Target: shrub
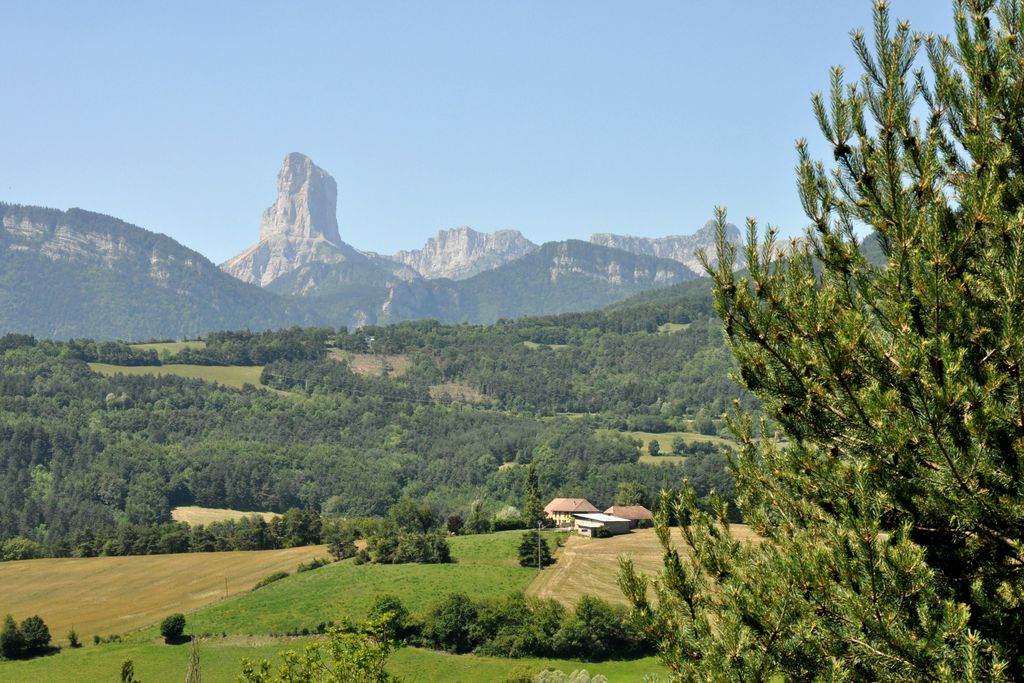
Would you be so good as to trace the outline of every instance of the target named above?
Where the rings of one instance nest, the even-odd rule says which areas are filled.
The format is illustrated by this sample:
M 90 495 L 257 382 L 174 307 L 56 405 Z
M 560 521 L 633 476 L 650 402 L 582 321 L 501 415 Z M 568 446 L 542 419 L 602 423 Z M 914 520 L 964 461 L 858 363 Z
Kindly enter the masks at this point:
M 76 649 L 81 647 L 82 645 L 74 628 L 72 627 L 70 631 L 68 632 L 67 637 L 69 645 L 72 649 Z
M 411 636 L 414 629 L 409 617 L 409 613 L 398 597 L 390 594 L 383 594 L 375 597 L 367 615 L 367 621 L 379 622 L 389 638 L 401 641 Z
M 160 632 L 166 643 L 172 643 L 181 640 L 183 635 L 186 622 L 184 614 L 176 613 L 165 618 L 161 623 L 160 628 Z
M 499 531 L 516 530 L 520 530 L 529 528 L 529 525 L 526 519 L 515 517 L 513 518 L 496 518 L 492 521 L 490 530 L 495 532 Z
M 289 576 L 288 572 L 281 571 L 277 571 L 265 577 L 257 582 L 252 589 L 254 591 L 267 585 L 285 578 Z
M 453 593 L 437 605 L 428 613 L 423 630 L 424 639 L 434 647 L 457 653 L 470 652 L 477 644 L 474 638 L 474 627 L 477 617 L 477 607 L 469 597 L 460 593 Z
M 301 573 L 317 569 L 330 564 L 330 560 L 325 557 L 320 557 L 312 559 L 308 562 L 299 564 L 296 570 L 296 573 Z

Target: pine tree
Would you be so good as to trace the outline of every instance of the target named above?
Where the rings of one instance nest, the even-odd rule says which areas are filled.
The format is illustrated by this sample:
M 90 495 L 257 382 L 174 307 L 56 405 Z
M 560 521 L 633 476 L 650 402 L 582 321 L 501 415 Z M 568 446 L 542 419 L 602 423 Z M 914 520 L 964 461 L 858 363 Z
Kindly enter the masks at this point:
M 11 615 L 7 614 L 4 619 L 2 629 L 0 629 L 0 659 L 15 659 L 24 655 L 25 643 L 24 638 L 17 624 Z
M 784 251 L 770 228 L 763 240 L 751 220 L 739 274 L 732 267 L 738 251 L 724 240 L 725 213 L 720 210 L 717 260 L 705 264 L 714 280 L 715 305 L 740 368 L 740 378 L 784 431 L 786 439 L 764 436 L 769 426 L 737 413 L 729 421 L 742 446 L 733 463 L 740 511 L 764 541 L 746 544 L 731 537 L 723 505 L 712 516 L 699 511 L 692 490 L 672 501 L 664 493 L 656 525 L 666 556 L 654 603 L 647 598 L 647 580 L 625 561 L 620 582 L 675 675 L 686 680 L 851 680 L 1024 680 L 1024 379 L 1024 17 L 1019 0 L 954 2 L 956 36 L 941 39 L 913 34 L 906 22 L 893 26 L 884 0 L 876 4 L 873 46 L 859 31 L 851 35 L 865 77 L 847 87 L 842 68 L 832 69 L 831 102 L 815 95 L 812 107 L 834 154 L 831 166 L 811 160 L 806 142 L 798 142 L 800 197 L 812 224 L 800 245 Z M 667 531 L 672 520 L 691 519 L 682 529 L 686 550 L 676 550 Z M 873 228 L 875 244 L 860 243 L 854 229 Z M 929 68 L 911 71 L 922 45 Z M 876 246 L 884 266 L 864 256 Z
M 537 530 L 529 530 L 523 534 L 518 550 L 519 562 L 521 566 L 540 568 L 554 563 L 548 542 L 540 534 Z
M 532 528 L 543 522 L 544 518 L 544 513 L 543 504 L 540 495 L 538 478 L 534 464 L 531 462 L 527 469 L 524 490 L 523 517 L 528 525 Z

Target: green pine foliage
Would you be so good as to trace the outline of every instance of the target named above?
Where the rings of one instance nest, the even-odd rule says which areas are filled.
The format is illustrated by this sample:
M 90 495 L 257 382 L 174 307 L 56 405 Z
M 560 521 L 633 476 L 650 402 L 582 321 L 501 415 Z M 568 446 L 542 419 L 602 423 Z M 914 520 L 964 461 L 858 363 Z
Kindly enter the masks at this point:
M 806 143 L 799 143 L 799 189 L 811 225 L 802 244 L 783 255 L 770 229 L 764 241 L 751 221 L 744 253 L 745 274 L 714 266 L 715 304 L 740 367 L 740 377 L 785 432 L 785 439 L 754 437 L 752 418 L 738 413 L 732 425 L 743 446 L 734 463 L 739 508 L 764 542 L 747 544 L 732 540 L 722 505 L 716 516 L 698 511 L 692 491 L 675 500 L 663 496 L 657 528 L 665 550 L 665 568 L 650 601 L 645 579 L 626 561 L 621 582 L 647 629 L 661 643 L 662 657 L 680 680 L 871 680 L 904 681 L 1019 680 L 1024 676 L 1024 481 L 1022 474 L 1024 387 L 1019 376 L 1024 357 L 1024 142 L 1024 13 L 1018 0 L 971 0 L 954 2 L 955 34 L 951 39 L 916 35 L 905 22 L 893 25 L 885 2 L 876 3 L 874 42 L 854 31 L 852 43 L 866 75 L 847 86 L 842 69 L 833 69 L 830 102 L 816 95 L 813 110 L 835 154 L 830 166 L 811 160 Z M 854 230 L 874 228 L 886 266 L 864 257 Z M 683 520 L 684 552 L 675 548 L 667 532 L 673 520 Z M 720 238 L 718 263 L 730 263 L 733 249 Z M 911 71 L 922 47 L 928 68 Z
M 523 534 L 518 550 L 519 564 L 524 567 L 544 568 L 554 563 L 548 542 L 536 529 L 531 529 Z

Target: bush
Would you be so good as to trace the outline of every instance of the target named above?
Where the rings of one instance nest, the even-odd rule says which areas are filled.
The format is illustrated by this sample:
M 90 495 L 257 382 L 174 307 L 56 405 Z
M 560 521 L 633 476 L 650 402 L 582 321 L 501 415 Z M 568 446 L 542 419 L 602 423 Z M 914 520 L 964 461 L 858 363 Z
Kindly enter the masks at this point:
M 423 637 L 433 647 L 456 653 L 470 652 L 477 644 L 474 632 L 474 627 L 478 613 L 476 604 L 465 594 L 457 593 L 450 595 L 428 613 L 423 630 Z
M 165 618 L 161 623 L 160 628 L 160 632 L 166 643 L 180 642 L 183 635 L 186 622 L 184 614 L 176 613 Z
M 374 561 L 383 564 L 422 563 L 447 563 L 451 561 L 450 548 L 446 537 L 439 531 L 425 533 L 397 531 L 393 528 L 387 532 L 370 538 L 368 544 Z
M 512 530 L 521 530 L 530 528 L 527 519 L 515 517 L 516 518 L 496 518 L 492 521 L 490 530 L 494 532 Z
M 257 582 L 252 589 L 254 591 L 267 585 L 285 578 L 289 576 L 288 572 L 281 571 L 277 571 L 265 577 Z
M 10 561 L 34 559 L 41 558 L 45 556 L 44 548 L 38 543 L 34 541 L 20 537 L 16 537 L 0 542 L 0 561 Z
M 74 628 L 72 627 L 67 636 L 70 648 L 75 649 L 80 648 L 82 645 Z
M 377 595 L 367 613 L 367 621 L 378 622 L 390 639 L 401 641 L 411 636 L 415 629 L 409 617 L 409 613 L 398 597 L 390 594 Z
M 330 564 L 330 560 L 325 557 L 320 557 L 312 559 L 308 562 L 299 564 L 296 570 L 296 573 L 301 573 L 317 569 Z

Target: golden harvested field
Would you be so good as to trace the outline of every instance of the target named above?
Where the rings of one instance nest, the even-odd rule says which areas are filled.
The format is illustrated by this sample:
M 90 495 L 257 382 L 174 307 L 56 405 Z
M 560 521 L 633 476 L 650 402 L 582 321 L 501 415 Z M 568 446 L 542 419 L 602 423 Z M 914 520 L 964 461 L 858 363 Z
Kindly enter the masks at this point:
M 552 598 L 566 605 L 572 605 L 585 594 L 593 595 L 614 603 L 626 604 L 626 600 L 617 584 L 619 557 L 624 555 L 632 558 L 638 570 L 653 576 L 662 569 L 662 550 L 653 529 L 638 529 L 630 533 L 603 539 L 591 539 L 572 535 L 560 551 L 554 566 L 541 572 L 528 587 L 526 594 L 544 598 Z M 731 528 L 733 535 L 741 539 L 757 539 L 756 535 L 746 525 L 734 524 Z M 674 529 L 673 536 L 681 553 L 685 551 L 685 544 L 679 531 Z
M 396 354 L 392 355 L 355 353 L 338 349 L 334 349 L 328 353 L 329 358 L 339 361 L 344 361 L 348 363 L 350 368 L 354 374 L 363 375 L 380 376 L 386 372 L 391 375 L 400 375 L 406 372 L 411 366 L 411 362 L 406 354 Z
M 171 364 L 159 366 L 123 366 L 100 363 L 89 363 L 90 368 L 94 371 L 106 375 L 114 375 L 119 373 L 127 375 L 172 375 L 218 383 L 237 388 L 242 388 L 246 383 L 261 388 L 260 379 L 262 371 L 262 366 L 213 366 L 182 364 Z
M 173 521 L 183 522 L 193 525 L 205 525 L 215 522 L 239 519 L 253 515 L 258 515 L 268 522 L 279 515 L 273 512 L 247 512 L 229 509 L 208 508 L 197 506 L 180 506 L 171 510 Z
M 327 555 L 326 545 L 268 551 L 246 551 L 119 557 L 41 559 L 0 563 L 0 613 L 13 615 L 19 620 L 36 613 L 44 619 L 58 644 L 66 641 L 65 637 L 72 625 L 84 642 L 94 635 L 122 634 L 154 623 L 175 612 L 187 613 L 226 597 L 250 590 L 257 581 L 276 571 L 294 572 L 299 563 Z
M 141 343 L 131 344 L 132 347 L 139 350 L 153 350 L 159 353 L 166 351 L 169 353 L 174 354 L 187 348 L 197 350 L 201 350 L 206 348 L 206 342 L 201 340 L 196 340 L 192 341 L 167 342 L 145 343 Z

